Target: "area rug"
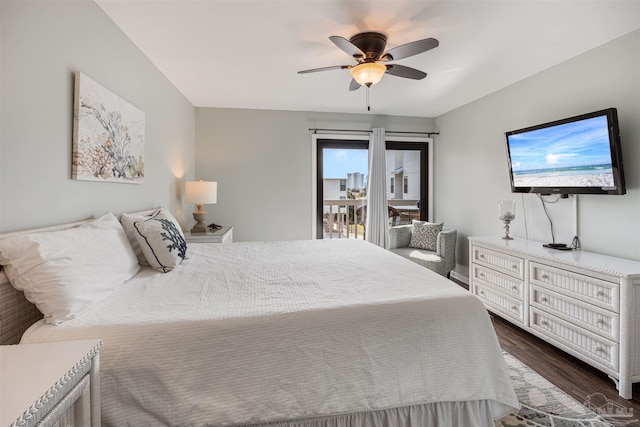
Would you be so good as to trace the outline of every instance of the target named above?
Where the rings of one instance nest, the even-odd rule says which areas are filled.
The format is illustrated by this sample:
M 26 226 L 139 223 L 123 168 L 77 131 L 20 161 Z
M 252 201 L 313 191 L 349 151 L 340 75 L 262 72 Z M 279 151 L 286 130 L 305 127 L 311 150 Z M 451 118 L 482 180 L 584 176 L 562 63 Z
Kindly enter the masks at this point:
M 497 427 L 607 427 L 622 425 L 617 423 L 613 424 L 565 393 L 527 366 L 508 353 L 504 353 L 505 360 L 510 370 L 510 375 L 521 407 L 519 411 L 508 415 L 494 422 Z

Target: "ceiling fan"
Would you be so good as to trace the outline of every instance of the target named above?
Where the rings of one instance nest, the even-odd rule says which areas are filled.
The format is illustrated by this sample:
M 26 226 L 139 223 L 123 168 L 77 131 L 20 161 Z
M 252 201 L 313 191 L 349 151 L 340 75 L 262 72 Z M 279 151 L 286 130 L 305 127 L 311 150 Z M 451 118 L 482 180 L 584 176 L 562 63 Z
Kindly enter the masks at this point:
M 353 78 L 349 87 L 350 91 L 357 90 L 363 85 L 369 87 L 379 82 L 385 74 L 417 80 L 423 79 L 427 74 L 419 70 L 410 67 L 389 63 L 422 53 L 439 46 L 438 40 L 431 38 L 423 39 L 395 47 L 385 52 L 387 38 L 384 34 L 377 32 L 363 32 L 352 36 L 349 40 L 340 36 L 333 36 L 329 37 L 332 42 L 343 51 L 352 56 L 357 61 L 357 65 L 341 65 L 318 68 L 300 71 L 297 73 L 301 74 L 338 69 L 349 69 Z

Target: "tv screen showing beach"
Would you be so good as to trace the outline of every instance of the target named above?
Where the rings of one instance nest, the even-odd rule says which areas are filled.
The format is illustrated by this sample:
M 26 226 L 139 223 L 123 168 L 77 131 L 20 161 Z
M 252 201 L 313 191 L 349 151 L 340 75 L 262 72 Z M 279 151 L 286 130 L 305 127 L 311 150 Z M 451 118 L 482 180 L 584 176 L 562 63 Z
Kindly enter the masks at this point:
M 614 187 L 614 181 L 610 148 L 607 117 L 605 115 L 579 121 L 513 134 L 507 136 L 514 183 L 514 187 Z

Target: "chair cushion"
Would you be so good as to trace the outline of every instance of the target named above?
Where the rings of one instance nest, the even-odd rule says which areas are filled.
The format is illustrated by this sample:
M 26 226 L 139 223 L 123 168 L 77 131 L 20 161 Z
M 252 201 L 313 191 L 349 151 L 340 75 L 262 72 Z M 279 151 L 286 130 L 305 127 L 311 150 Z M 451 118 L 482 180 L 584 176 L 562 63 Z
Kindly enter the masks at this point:
M 405 248 L 390 249 L 391 252 L 403 257 L 428 269 L 442 275 L 446 275 L 444 259 L 436 254 L 435 252 L 412 248 L 404 247 Z
M 443 223 L 432 223 L 425 221 L 420 221 L 414 220 L 412 224 L 412 229 L 409 247 L 414 248 L 432 251 L 436 250 L 437 237 L 443 228 Z

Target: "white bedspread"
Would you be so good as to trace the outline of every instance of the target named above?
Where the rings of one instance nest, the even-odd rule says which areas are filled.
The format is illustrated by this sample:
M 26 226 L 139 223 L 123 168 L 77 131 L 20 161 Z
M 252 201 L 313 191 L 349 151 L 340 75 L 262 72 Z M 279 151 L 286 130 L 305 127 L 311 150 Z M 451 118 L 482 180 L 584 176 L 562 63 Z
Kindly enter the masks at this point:
M 455 284 L 411 262 L 365 242 L 352 240 L 271 242 L 267 243 L 189 244 L 190 258 L 175 270 L 165 275 L 145 268 L 110 297 L 77 318 L 57 326 L 38 323 L 25 333 L 23 342 L 100 338 L 106 343 L 100 355 L 103 421 L 108 425 L 206 425 L 225 426 L 330 416 L 438 402 L 486 401 L 495 418 L 518 406 L 489 316 L 477 298 Z

